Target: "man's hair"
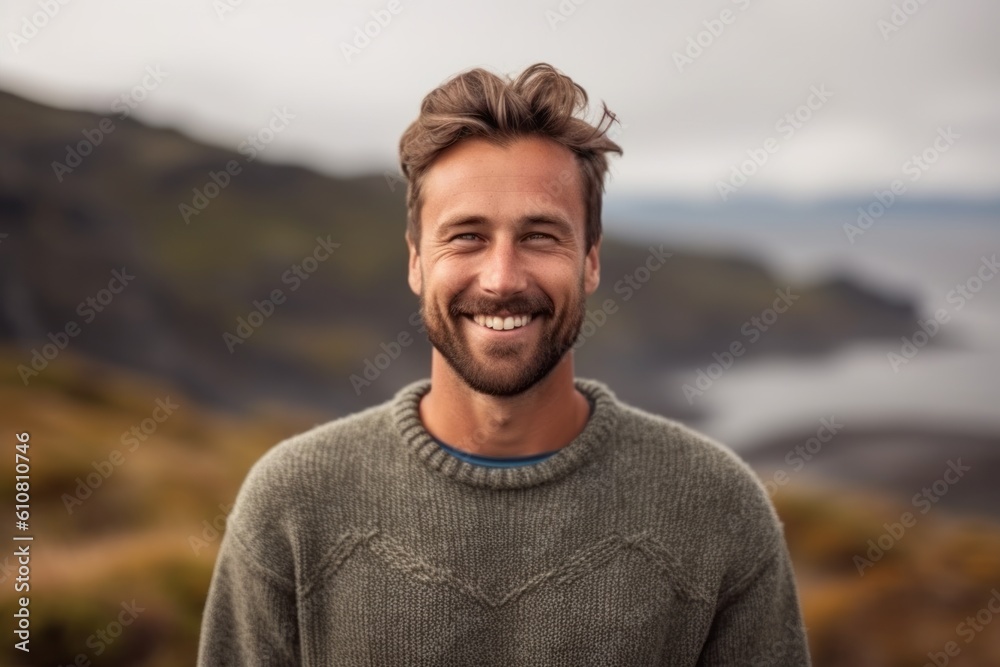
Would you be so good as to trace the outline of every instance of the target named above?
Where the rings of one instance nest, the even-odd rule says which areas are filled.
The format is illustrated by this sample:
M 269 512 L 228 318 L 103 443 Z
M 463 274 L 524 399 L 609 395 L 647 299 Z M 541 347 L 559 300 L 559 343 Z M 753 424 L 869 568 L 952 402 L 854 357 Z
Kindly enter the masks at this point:
M 601 239 L 602 231 L 601 214 L 604 179 L 608 169 L 607 152 L 623 153 L 621 147 L 606 135 L 617 118 L 602 101 L 602 115 L 595 126 L 574 114 L 579 111 L 586 115 L 588 98 L 585 89 L 547 63 L 537 63 L 527 68 L 514 80 L 502 78 L 479 67 L 457 75 L 429 93 L 423 100 L 418 118 L 406 129 L 399 143 L 401 171 L 407 179 L 407 231 L 414 244 L 419 248 L 420 234 L 421 189 L 426 172 L 441 152 L 465 138 L 480 137 L 500 146 L 507 146 L 516 139 L 531 136 L 548 137 L 574 152 L 580 171 L 585 201 L 586 250 Z

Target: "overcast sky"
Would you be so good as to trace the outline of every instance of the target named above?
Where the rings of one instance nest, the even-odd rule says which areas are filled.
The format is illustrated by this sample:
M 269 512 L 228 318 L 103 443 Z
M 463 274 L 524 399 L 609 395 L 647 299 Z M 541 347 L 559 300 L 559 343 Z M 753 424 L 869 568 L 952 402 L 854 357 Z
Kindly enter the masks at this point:
M 900 178 L 912 196 L 1000 197 L 1000 4 L 993 0 L 715 0 L 683 3 L 593 0 L 474 2 L 375 0 L 353 4 L 313 0 L 102 0 L 5 0 L 0 6 L 0 87 L 55 106 L 109 110 L 118 97 L 147 82 L 133 113 L 144 122 L 175 127 L 195 137 L 234 149 L 249 135 L 266 126 L 276 108 L 294 116 L 261 155 L 263 159 L 304 164 L 332 173 L 395 170 L 398 140 L 428 91 L 459 71 L 480 65 L 499 73 L 516 73 L 533 62 L 548 61 L 586 87 L 593 103 L 604 101 L 625 123 L 617 138 L 626 153 L 614 161 L 609 194 L 658 194 L 720 201 L 720 182 L 742 183 L 732 172 L 753 154 L 764 164 L 743 167 L 754 174 L 728 194 L 731 202 L 750 195 L 870 197 Z M 355 41 L 375 12 L 368 42 Z M 925 152 L 933 162 L 922 167 L 910 159 Z

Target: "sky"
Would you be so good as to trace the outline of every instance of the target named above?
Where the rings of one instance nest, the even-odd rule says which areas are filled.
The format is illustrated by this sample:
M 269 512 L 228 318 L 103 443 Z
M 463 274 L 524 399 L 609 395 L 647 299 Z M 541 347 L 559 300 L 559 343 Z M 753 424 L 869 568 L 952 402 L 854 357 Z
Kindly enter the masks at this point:
M 713 0 L 694 3 L 590 0 L 476 2 L 379 0 L 348 4 L 307 0 L 61 0 L 7 0 L 0 5 L 0 88 L 58 107 L 127 112 L 145 123 L 176 128 L 195 138 L 232 149 L 282 117 L 260 157 L 264 160 L 305 165 L 335 175 L 398 170 L 398 138 L 417 114 L 422 96 L 455 74 L 479 65 L 499 74 L 515 74 L 534 62 L 549 62 L 586 88 L 593 106 L 605 102 L 622 120 L 614 135 L 625 153 L 613 158 L 607 196 L 653 195 L 728 203 L 752 195 L 806 200 L 845 197 L 867 199 L 901 181 L 911 197 L 1000 198 L 1000 39 L 1000 4 L 992 0 L 844 0 L 819 3 L 799 0 Z

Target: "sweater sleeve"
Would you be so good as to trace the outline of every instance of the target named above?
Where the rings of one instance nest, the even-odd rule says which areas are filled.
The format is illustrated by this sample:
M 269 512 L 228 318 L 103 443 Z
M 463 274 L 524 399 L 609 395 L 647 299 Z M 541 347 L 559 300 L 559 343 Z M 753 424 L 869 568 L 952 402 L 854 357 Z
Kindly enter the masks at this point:
M 721 595 L 717 603 L 714 620 L 698 661 L 700 667 L 717 667 L 725 665 L 746 665 L 752 667 L 810 667 L 810 659 L 790 559 L 786 548 L 782 543 L 772 556 L 764 558 L 752 571 Z
M 197 663 L 199 667 L 241 667 L 261 665 L 282 666 L 299 665 L 298 634 L 295 585 L 257 562 L 233 531 L 227 529 L 218 555 L 203 616 Z

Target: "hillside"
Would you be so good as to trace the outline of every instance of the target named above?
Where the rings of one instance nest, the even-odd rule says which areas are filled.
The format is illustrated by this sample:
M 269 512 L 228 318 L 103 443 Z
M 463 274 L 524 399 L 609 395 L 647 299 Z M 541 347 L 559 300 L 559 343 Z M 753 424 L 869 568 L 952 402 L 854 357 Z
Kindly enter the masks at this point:
M 0 654 L 0 662 L 15 667 L 69 665 L 79 656 L 105 667 L 176 667 L 193 664 L 202 609 L 221 533 L 239 485 L 252 463 L 279 440 L 339 414 L 263 410 L 242 419 L 204 406 L 173 386 L 69 353 L 34 391 L 25 393 L 12 369 L 10 349 L 0 347 L 0 426 L 8 433 L 30 427 L 33 489 L 32 526 L 36 550 L 32 565 L 33 650 L 28 661 L 8 643 Z M 921 667 L 928 652 L 941 650 L 947 641 L 959 641 L 963 658 L 955 666 L 988 666 L 1000 653 L 1000 633 L 978 633 L 967 646 L 955 628 L 983 608 L 1000 585 L 1000 525 L 939 511 L 928 514 L 859 575 L 854 558 L 865 557 L 888 523 L 897 522 L 905 505 L 883 494 L 816 485 L 798 478 L 774 495 L 793 560 L 816 667 Z M 93 637 L 113 622 L 124 601 L 144 610 L 114 643 L 104 645 Z M 149 418 L 159 399 L 178 407 L 133 447 L 122 437 Z M 9 619 L 17 603 L 12 585 L 0 587 L 0 614 Z M 12 580 L 12 560 L 0 558 L 0 584 Z M 0 496 L 13 497 L 13 475 L 0 476 Z

